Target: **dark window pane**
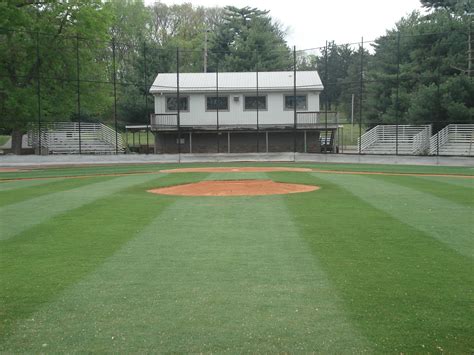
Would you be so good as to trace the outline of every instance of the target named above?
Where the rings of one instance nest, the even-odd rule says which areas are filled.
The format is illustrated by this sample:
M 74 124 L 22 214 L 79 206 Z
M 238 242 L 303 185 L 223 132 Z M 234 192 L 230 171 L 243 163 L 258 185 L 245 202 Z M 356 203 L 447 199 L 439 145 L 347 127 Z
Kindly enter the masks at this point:
M 257 99 L 257 96 L 245 96 L 244 101 L 244 106 L 245 110 L 256 110 L 258 104 L 258 109 L 267 109 L 267 100 L 266 96 L 259 96 Z
M 306 95 L 297 95 L 296 97 L 296 108 L 299 109 L 307 109 L 307 99 Z M 288 109 L 293 109 L 294 107 L 294 99 L 295 97 L 292 95 L 287 95 L 289 96 L 285 96 L 285 108 Z
M 224 97 L 208 96 L 210 97 L 206 97 L 206 109 L 209 110 L 218 110 L 216 109 L 223 110 L 228 110 L 228 97 Z
M 177 98 L 175 97 L 167 97 L 166 102 L 168 112 L 169 111 L 177 111 Z M 188 109 L 188 97 L 180 97 L 180 110 L 187 111 Z

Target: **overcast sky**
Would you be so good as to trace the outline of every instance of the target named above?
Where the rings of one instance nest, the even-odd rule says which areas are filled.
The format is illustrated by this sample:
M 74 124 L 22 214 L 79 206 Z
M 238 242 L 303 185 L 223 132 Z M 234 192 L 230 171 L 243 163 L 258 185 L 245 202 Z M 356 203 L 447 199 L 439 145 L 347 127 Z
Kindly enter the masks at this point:
M 288 30 L 287 41 L 290 46 L 296 45 L 298 49 L 303 49 L 324 46 L 326 40 L 333 40 L 339 43 L 348 43 L 359 42 L 362 36 L 368 41 L 373 40 L 384 34 L 386 29 L 391 29 L 400 18 L 409 14 L 414 10 L 422 10 L 419 0 L 291 0 L 287 1 L 277 0 L 188 0 L 162 0 L 163 3 L 172 4 L 191 3 L 196 6 L 201 5 L 206 7 L 231 5 L 241 7 L 249 6 L 261 9 L 270 10 L 270 15 L 281 22 Z M 154 4 L 155 0 L 145 0 L 147 5 Z

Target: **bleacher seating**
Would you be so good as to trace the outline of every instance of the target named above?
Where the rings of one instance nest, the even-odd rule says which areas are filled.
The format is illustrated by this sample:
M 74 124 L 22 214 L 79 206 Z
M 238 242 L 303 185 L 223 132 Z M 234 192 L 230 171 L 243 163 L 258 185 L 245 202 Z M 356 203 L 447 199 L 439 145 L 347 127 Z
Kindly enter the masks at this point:
M 468 156 L 474 156 L 474 124 L 450 124 L 431 137 L 430 142 L 430 154 L 433 155 Z
M 55 122 L 41 126 L 41 149 L 43 154 L 115 154 L 117 150 L 120 154 L 124 152 L 124 147 L 121 135 L 117 134 L 117 146 L 116 143 L 116 134 L 113 129 L 101 123 L 86 123 L 84 122 L 80 124 L 80 135 L 79 132 L 79 123 L 75 122 Z M 32 127 L 28 133 L 28 138 L 31 146 L 38 148 L 39 144 L 39 137 L 37 127 Z
M 362 135 L 358 142 L 358 147 L 360 147 L 360 152 L 364 154 L 391 154 L 412 155 L 421 155 L 428 154 L 431 134 L 431 126 L 427 125 L 378 125 Z

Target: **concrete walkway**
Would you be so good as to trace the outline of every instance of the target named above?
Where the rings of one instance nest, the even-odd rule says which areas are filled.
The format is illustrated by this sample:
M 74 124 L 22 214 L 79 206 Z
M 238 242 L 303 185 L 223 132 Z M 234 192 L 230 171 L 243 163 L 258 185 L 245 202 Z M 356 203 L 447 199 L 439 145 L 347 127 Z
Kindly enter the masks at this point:
M 416 156 L 370 155 L 346 154 L 317 154 L 295 153 L 248 153 L 246 154 L 169 154 L 157 155 L 153 154 L 147 155 L 134 154 L 120 155 L 66 155 L 42 156 L 30 155 L 18 156 L 12 155 L 0 156 L 0 167 L 52 166 L 61 166 L 87 164 L 127 164 L 160 163 L 185 163 L 208 162 L 290 162 L 331 163 L 347 163 L 413 165 L 463 166 L 474 167 L 474 157 Z

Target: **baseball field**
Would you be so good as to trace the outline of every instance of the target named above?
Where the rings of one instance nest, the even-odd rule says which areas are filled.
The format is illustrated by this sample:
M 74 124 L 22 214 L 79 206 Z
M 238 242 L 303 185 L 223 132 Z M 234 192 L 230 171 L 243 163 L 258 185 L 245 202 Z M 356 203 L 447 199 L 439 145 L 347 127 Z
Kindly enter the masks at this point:
M 3 170 L 0 174 L 0 352 L 46 353 L 65 352 L 284 352 L 356 353 L 472 353 L 474 349 L 474 168 L 319 164 L 234 164 L 186 164 L 184 168 L 224 167 L 229 169 L 172 171 L 184 165 L 85 166 Z M 231 196 L 189 196 L 155 193 L 149 191 L 184 184 L 189 192 L 197 182 L 205 195 L 211 182 L 237 181 L 297 184 L 314 188 L 304 192 Z

